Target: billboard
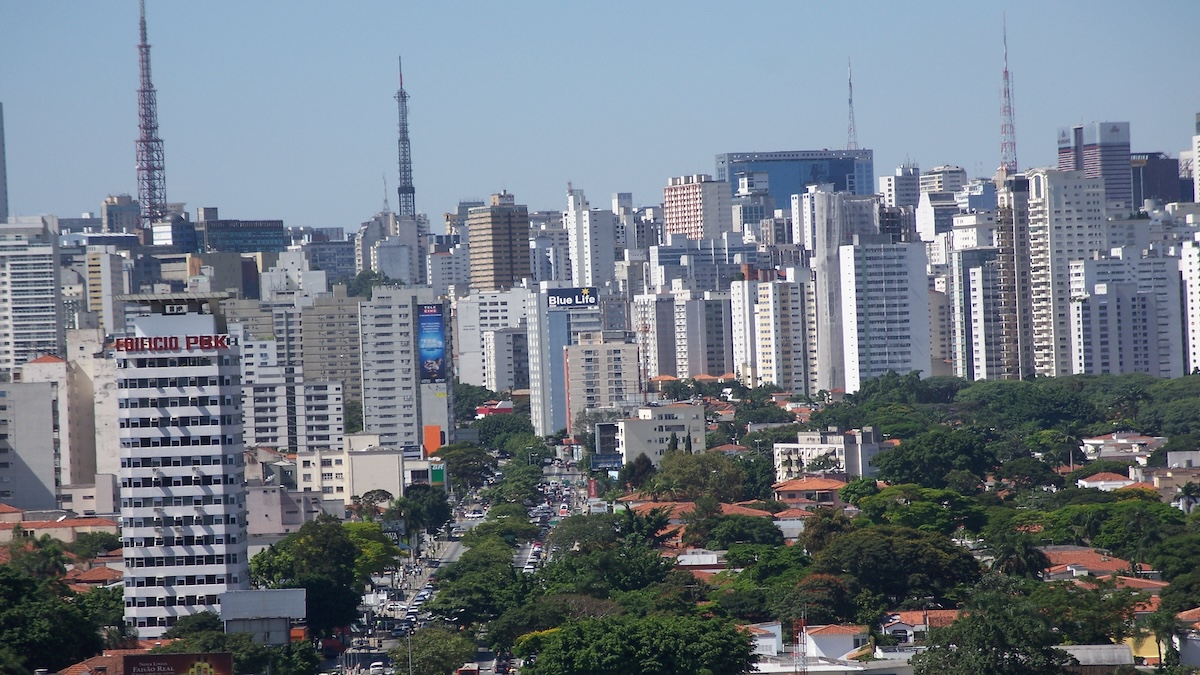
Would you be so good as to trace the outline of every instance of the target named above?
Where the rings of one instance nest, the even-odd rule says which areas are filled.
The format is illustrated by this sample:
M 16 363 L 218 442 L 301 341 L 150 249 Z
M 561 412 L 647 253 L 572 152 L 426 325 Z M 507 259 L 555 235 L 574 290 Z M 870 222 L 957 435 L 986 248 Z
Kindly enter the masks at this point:
M 547 301 L 548 309 L 565 309 L 599 307 L 599 297 L 596 286 L 595 287 L 547 289 Z
M 420 383 L 425 384 L 446 382 L 446 374 L 447 370 L 446 355 L 445 322 L 442 304 L 417 304 L 417 330 L 418 356 L 420 367 Z
M 147 654 L 125 655 L 123 662 L 123 674 L 128 675 L 233 675 L 232 653 L 202 653 L 200 654 Z
M 619 454 L 593 454 L 590 458 L 590 462 L 591 470 L 595 471 L 606 470 L 619 470 L 624 466 L 623 455 Z

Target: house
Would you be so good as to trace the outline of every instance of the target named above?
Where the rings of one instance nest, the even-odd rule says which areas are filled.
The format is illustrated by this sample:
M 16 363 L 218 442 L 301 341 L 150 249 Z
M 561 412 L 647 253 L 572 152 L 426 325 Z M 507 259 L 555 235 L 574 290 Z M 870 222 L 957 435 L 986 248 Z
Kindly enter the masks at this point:
M 1153 437 L 1141 435 L 1134 432 L 1115 432 L 1109 434 L 1083 439 L 1081 448 L 1089 460 L 1106 459 L 1121 461 L 1133 461 L 1140 465 L 1145 465 L 1148 458 L 1155 450 L 1168 442 L 1166 437 Z
M 44 535 L 48 535 L 65 543 L 73 543 L 78 535 L 84 533 L 105 532 L 120 536 L 120 532 L 117 523 L 111 519 L 93 517 L 77 518 L 64 516 L 54 520 L 19 520 L 11 522 L 3 521 L 3 525 L 0 529 L 0 544 L 6 544 L 12 540 L 18 524 L 21 528 L 16 536 L 28 538 L 39 538 Z
M 57 675 L 127 675 L 124 670 L 125 656 L 145 655 L 150 649 L 160 644 L 170 643 L 172 640 L 160 640 L 156 641 L 138 640 L 137 648 L 121 649 L 105 649 L 101 655 L 91 657 L 85 660 L 58 671 Z
M 1040 547 L 1051 564 L 1044 570 L 1042 578 L 1047 581 L 1067 580 L 1089 575 L 1099 577 L 1132 570 L 1132 562 L 1113 556 L 1104 550 L 1086 547 L 1063 545 Z
M 920 642 L 924 642 L 932 629 L 945 627 L 957 620 L 960 612 L 956 609 L 928 609 L 924 610 L 900 611 L 890 613 L 885 616 L 881 624 L 882 632 L 897 638 L 900 643 L 905 644 Z
M 804 524 L 805 520 L 813 515 L 811 511 L 800 508 L 790 508 L 774 514 L 774 523 L 783 533 L 785 540 L 796 540 L 804 530 Z
M 122 583 L 123 574 L 122 570 L 100 565 L 85 569 L 77 567 L 70 570 L 64 575 L 64 580 L 72 590 L 78 593 L 86 592 L 95 588 L 103 588 Z
M 851 653 L 869 644 L 869 632 L 866 625 L 851 625 L 829 624 L 808 627 L 804 634 L 809 657 L 832 659 L 844 659 Z
M 1067 666 L 1066 671 L 1082 675 L 1107 675 L 1124 665 L 1132 666 L 1134 662 L 1133 654 L 1129 646 L 1125 644 L 1099 644 L 1095 645 L 1060 645 L 1056 647 L 1068 653 L 1078 661 L 1078 665 Z
M 837 492 L 847 484 L 843 481 L 824 477 L 813 477 L 809 476 L 785 481 L 777 483 L 772 486 L 776 500 L 789 504 L 802 500 L 807 500 L 819 506 L 826 506 L 840 508 L 845 506 Z
M 765 656 L 778 656 L 783 650 L 782 627 L 779 621 L 746 625 L 741 628 L 750 634 L 754 642 L 753 653 Z
M 1127 476 L 1123 476 L 1119 474 L 1111 472 L 1101 472 L 1088 477 L 1077 480 L 1077 486 L 1081 488 L 1093 488 L 1108 492 L 1131 485 L 1136 482 Z
M 492 415 L 503 414 L 512 414 L 514 411 L 514 403 L 510 400 L 498 401 L 490 400 L 481 405 L 476 408 L 476 421 Z

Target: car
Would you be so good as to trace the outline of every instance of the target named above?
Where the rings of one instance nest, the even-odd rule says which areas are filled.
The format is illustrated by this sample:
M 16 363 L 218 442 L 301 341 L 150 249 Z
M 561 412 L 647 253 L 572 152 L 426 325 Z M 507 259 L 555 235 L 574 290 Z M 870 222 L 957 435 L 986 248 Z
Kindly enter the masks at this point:
M 369 675 L 384 675 L 384 663 L 381 661 L 377 661 L 371 663 L 369 667 Z

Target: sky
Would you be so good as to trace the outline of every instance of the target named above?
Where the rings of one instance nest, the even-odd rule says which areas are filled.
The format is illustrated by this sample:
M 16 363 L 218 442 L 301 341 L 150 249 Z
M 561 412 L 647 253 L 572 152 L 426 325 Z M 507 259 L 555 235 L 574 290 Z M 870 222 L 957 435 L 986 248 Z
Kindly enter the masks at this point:
M 900 162 L 961 165 L 973 176 L 991 176 L 999 162 L 1002 20 L 1007 22 L 1020 168 L 1054 164 L 1056 128 L 1089 121 L 1130 121 L 1133 151 L 1163 151 L 1175 156 L 1189 145 L 1200 103 L 1200 61 L 1193 50 L 1200 3 L 1193 0 L 1038 2 L 731 1 L 471 2 L 284 0 L 147 1 L 147 17 L 169 202 L 219 207 L 222 218 L 283 219 L 286 225 L 355 228 L 383 207 L 385 181 L 393 209 L 397 176 L 397 57 L 404 57 L 417 210 L 428 213 L 435 232 L 460 199 L 484 199 L 503 188 L 532 210 L 565 208 L 567 182 L 585 191 L 593 207 L 608 207 L 612 192 L 632 192 L 636 205 L 658 204 L 670 176 L 713 172 L 716 153 L 844 148 L 847 141 L 847 59 L 852 60 L 858 145 L 874 150 L 876 176 L 889 174 Z M 3 106 L 10 214 L 74 216 L 98 209 L 107 194 L 136 194 L 138 6 L 136 0 L 0 0 L 0 102 Z

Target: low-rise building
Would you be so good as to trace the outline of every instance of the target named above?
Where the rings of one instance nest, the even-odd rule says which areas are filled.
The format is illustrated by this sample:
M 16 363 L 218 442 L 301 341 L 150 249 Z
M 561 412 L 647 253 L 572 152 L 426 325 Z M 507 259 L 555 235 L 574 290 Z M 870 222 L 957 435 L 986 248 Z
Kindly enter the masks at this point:
M 638 409 L 638 417 L 610 423 L 616 433 L 608 435 L 614 439 L 614 452 L 622 457 L 622 463 L 628 464 L 644 453 L 656 467 L 674 439 L 679 449 L 684 450 L 690 445 L 693 452 L 703 451 L 705 447 L 706 423 L 704 407 L 700 405 L 678 403 L 662 406 L 644 406 Z M 602 435 L 601 425 L 597 425 L 597 438 Z
M 881 450 L 878 433 L 872 426 L 845 432 L 833 427 L 822 431 L 798 432 L 796 443 L 774 443 L 773 450 L 776 480 L 785 481 L 804 475 L 805 468 L 823 463 L 825 469 L 837 472 L 844 472 L 850 476 L 873 476 L 877 472 L 871 461 Z

